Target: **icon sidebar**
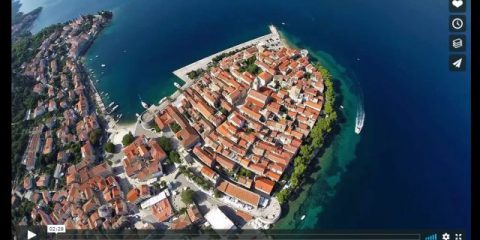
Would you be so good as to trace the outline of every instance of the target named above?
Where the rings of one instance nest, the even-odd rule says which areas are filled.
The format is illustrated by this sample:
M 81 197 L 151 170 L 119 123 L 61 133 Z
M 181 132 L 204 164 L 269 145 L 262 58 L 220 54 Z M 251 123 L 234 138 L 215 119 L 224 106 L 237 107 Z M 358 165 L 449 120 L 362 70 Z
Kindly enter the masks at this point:
M 452 53 L 465 52 L 467 46 L 466 35 L 461 33 L 463 33 L 467 30 L 467 22 L 466 15 L 460 15 L 465 13 L 466 11 L 467 0 L 448 0 L 450 13 L 452 13 L 449 17 L 449 29 L 451 33 L 458 33 L 456 34 L 451 34 L 448 39 L 449 39 L 449 51 Z M 466 70 L 466 54 L 451 54 L 449 57 L 449 70 L 455 72 L 462 72 Z

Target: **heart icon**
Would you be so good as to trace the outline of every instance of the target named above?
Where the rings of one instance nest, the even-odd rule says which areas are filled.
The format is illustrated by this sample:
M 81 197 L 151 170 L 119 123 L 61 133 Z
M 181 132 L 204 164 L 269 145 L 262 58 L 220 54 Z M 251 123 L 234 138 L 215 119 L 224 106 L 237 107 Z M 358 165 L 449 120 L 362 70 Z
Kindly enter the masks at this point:
M 463 4 L 463 0 L 452 0 L 452 5 L 456 7 L 457 8 L 461 7 Z

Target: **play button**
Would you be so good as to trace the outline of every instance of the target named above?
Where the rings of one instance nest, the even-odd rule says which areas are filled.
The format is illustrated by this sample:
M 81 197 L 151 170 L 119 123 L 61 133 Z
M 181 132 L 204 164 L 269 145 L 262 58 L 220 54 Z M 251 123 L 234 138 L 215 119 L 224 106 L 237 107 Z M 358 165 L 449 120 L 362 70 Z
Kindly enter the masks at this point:
M 30 239 L 36 236 L 36 234 L 28 230 L 27 233 L 27 239 Z

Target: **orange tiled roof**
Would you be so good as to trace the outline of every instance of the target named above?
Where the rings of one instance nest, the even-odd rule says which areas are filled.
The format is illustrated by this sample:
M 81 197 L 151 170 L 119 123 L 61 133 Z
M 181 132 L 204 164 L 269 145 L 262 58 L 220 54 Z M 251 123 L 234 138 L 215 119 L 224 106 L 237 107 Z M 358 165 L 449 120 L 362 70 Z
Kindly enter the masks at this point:
M 172 207 L 167 197 L 154 205 L 152 207 L 152 211 L 153 215 L 158 221 L 163 222 L 167 220 L 171 217 L 173 216 L 173 212 Z
M 206 166 L 203 166 L 201 170 L 201 173 L 206 177 L 213 180 L 217 174 L 215 171 L 210 168 Z
M 231 160 L 224 156 L 220 154 L 216 154 L 215 156 L 215 160 L 223 167 L 228 170 L 233 170 L 236 164 Z
M 202 216 L 199 211 L 196 205 L 194 203 L 187 208 L 187 213 L 191 221 L 192 222 L 194 223 L 198 221 L 202 218 Z
M 208 166 L 211 167 L 214 161 L 215 161 L 212 156 L 200 148 L 201 147 L 196 146 L 195 148 L 194 146 L 193 152 L 200 160 Z
M 254 188 L 263 192 L 267 194 L 270 194 L 274 188 L 275 182 L 263 177 L 257 177 L 254 182 Z
M 139 195 L 139 190 L 136 188 L 134 188 L 130 190 L 127 194 L 127 201 L 131 202 L 131 203 L 136 201 L 138 199 Z
M 218 190 L 232 197 L 234 197 L 238 199 L 243 202 L 253 206 L 256 207 L 258 206 L 260 200 L 260 196 L 257 194 L 224 180 L 222 180 L 217 187 Z

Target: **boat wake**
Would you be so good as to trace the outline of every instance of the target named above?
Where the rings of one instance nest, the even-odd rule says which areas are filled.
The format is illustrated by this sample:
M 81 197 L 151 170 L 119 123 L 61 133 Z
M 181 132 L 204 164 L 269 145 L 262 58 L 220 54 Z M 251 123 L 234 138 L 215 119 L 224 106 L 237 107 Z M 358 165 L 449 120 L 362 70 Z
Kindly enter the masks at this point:
M 365 117 L 365 113 L 363 105 L 364 96 L 363 98 L 363 92 L 358 81 L 355 82 L 357 93 L 358 93 L 358 97 L 357 104 L 358 102 L 357 109 L 357 110 L 355 122 L 355 133 L 359 135 L 364 125 Z
M 360 134 L 361 131 L 363 127 L 365 118 L 365 112 L 361 103 L 360 102 L 357 108 L 356 122 L 355 127 L 355 133 Z

